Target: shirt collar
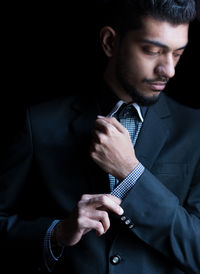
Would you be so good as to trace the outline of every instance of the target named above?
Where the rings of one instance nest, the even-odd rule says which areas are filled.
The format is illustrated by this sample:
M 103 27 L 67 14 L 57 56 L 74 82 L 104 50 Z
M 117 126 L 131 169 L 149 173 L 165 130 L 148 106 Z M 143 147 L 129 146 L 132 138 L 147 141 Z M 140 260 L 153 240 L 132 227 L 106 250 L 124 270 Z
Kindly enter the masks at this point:
M 119 100 L 111 111 L 107 116 L 107 117 L 111 117 L 114 116 L 114 115 L 119 109 L 122 105 L 123 104 L 125 103 L 126 104 L 124 101 L 120 100 L 120 102 Z M 137 112 L 141 122 L 143 123 L 144 119 L 142 114 L 140 106 L 136 103 L 132 103 L 133 107 L 135 108 Z
M 103 80 L 103 82 L 99 87 L 99 95 L 95 98 L 97 98 L 97 102 L 99 109 L 99 114 L 105 116 L 113 116 L 121 106 L 125 102 L 119 99 L 105 82 Z M 142 123 L 144 121 L 146 113 L 148 108 L 144 106 L 140 106 L 136 103 L 132 103 L 132 104 L 135 108 Z

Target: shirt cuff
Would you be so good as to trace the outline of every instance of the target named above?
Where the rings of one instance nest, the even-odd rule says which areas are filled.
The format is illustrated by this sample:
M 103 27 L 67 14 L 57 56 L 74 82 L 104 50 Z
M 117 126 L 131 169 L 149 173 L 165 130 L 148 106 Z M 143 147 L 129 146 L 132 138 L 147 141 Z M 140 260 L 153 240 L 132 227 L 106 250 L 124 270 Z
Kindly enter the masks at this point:
M 43 252 L 44 260 L 45 265 L 48 271 L 48 272 L 52 272 L 56 263 L 62 255 L 63 253 L 64 248 L 65 247 L 61 248 L 61 252 L 60 252 L 59 256 L 55 256 L 53 253 L 51 243 L 51 236 L 53 228 L 55 227 L 60 220 L 54 220 L 48 229 L 45 235 L 44 242 L 44 248 Z
M 117 197 L 121 199 L 124 199 L 128 193 L 132 188 L 135 184 L 139 178 L 143 173 L 145 169 L 143 165 L 140 162 L 133 171 L 117 186 L 110 194 Z

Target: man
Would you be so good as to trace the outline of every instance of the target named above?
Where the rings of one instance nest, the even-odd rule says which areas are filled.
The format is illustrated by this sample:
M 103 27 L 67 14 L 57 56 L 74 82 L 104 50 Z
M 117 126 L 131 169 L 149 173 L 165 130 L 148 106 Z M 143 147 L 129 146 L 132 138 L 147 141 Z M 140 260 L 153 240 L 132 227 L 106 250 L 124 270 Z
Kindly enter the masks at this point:
M 96 83 L 99 88 L 93 87 L 94 95 L 62 98 L 33 106 L 28 109 L 26 127 L 17 138 L 16 143 L 9 147 L 8 159 L 1 164 L 1 191 L 0 202 L 2 251 L 8 250 L 10 264 L 26 273 L 47 271 L 57 273 L 153 273 L 200 273 L 200 148 L 198 144 L 200 136 L 199 111 L 182 106 L 166 96 L 163 92 L 167 83 L 175 74 L 175 68 L 188 43 L 188 33 L 189 23 L 195 17 L 195 5 L 193 0 L 177 1 L 142 1 L 114 0 L 106 5 L 104 23 L 100 29 L 100 39 L 103 51 L 107 59 L 102 84 Z

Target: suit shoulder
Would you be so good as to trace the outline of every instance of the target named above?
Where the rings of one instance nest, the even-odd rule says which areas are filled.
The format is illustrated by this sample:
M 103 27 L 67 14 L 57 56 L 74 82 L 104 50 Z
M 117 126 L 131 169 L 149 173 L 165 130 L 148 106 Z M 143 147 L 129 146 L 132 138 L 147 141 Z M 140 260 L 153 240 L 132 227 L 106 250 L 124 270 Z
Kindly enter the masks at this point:
M 60 96 L 60 97 L 45 101 L 40 103 L 29 105 L 27 109 L 27 117 L 30 123 L 32 130 L 34 130 L 43 132 L 50 129 L 54 129 L 60 126 L 61 127 L 65 124 L 70 120 L 71 120 L 74 114 L 73 110 L 72 112 L 74 102 L 76 101 L 76 96 Z
M 66 125 L 71 123 L 82 111 L 88 108 L 92 105 L 92 101 L 87 98 L 84 95 L 77 94 L 73 95 L 61 96 L 60 97 L 40 103 L 29 106 L 27 110 L 27 116 L 29 121 L 32 128 L 42 132 L 52 129 L 66 127 Z
M 192 123 L 192 124 L 197 126 L 200 127 L 200 109 L 197 109 L 184 105 L 173 99 L 169 96 L 165 95 L 165 98 L 167 102 L 167 104 L 174 119 L 179 121 L 180 123 L 181 121 L 184 123 Z
M 54 113 L 63 109 L 64 108 L 68 108 L 73 102 L 76 98 L 75 96 L 59 96 L 59 97 L 51 99 L 41 102 L 34 104 L 30 104 L 28 107 L 28 109 L 32 116 L 33 115 L 43 115 L 48 114 L 50 115 Z

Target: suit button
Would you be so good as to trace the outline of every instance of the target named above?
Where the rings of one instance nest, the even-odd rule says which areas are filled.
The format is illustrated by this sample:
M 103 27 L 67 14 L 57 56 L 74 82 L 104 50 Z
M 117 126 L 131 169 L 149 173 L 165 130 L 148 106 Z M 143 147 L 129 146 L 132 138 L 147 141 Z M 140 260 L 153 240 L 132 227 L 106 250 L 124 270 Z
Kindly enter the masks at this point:
M 126 221 L 126 216 L 124 215 L 121 216 L 121 221 Z
M 116 265 L 120 263 L 121 259 L 122 258 L 118 255 L 115 255 L 111 257 L 110 260 L 113 265 Z
M 131 222 L 130 218 L 129 220 L 128 218 L 125 222 L 126 225 L 129 225 Z

